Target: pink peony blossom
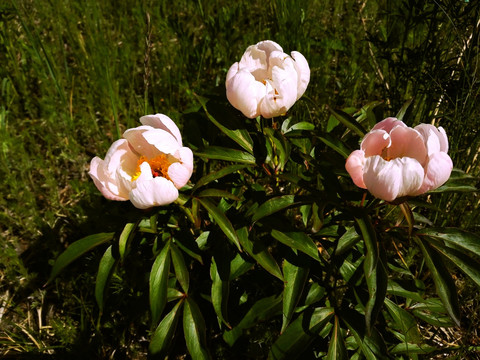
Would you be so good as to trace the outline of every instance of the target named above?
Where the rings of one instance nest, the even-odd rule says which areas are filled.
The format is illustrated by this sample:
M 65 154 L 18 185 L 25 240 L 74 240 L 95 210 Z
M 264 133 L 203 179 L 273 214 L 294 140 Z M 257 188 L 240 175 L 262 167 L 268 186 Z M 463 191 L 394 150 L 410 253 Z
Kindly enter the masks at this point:
M 357 186 L 366 189 L 376 197 L 388 201 L 392 201 L 403 196 L 417 196 L 442 185 L 449 179 L 453 166 L 452 161 L 448 154 L 448 141 L 444 128 L 422 123 L 414 128 L 407 127 L 401 120 L 391 117 L 376 124 L 370 132 L 366 135 L 361 143 L 360 150 L 353 151 L 348 158 L 345 166 L 353 181 Z
M 310 79 L 310 69 L 305 58 L 301 53 L 293 51 L 290 56 L 284 52 L 280 45 L 270 40 L 266 40 L 248 47 L 240 61 L 233 64 L 228 71 L 226 79 L 226 91 L 227 97 L 231 104 L 249 118 L 254 118 L 260 115 L 266 118 L 270 118 L 285 114 L 290 107 L 302 96 L 306 89 Z
M 182 138 L 179 130 L 175 123 L 168 117 L 162 114 L 143 116 L 140 120 L 143 125 L 135 128 L 126 130 L 123 135 L 123 139 L 115 141 L 111 146 L 103 160 L 98 157 L 93 158 L 90 164 L 89 174 L 100 191 L 107 199 L 123 201 L 130 200 L 135 207 L 142 209 L 169 204 L 178 199 L 178 190 L 187 183 L 193 171 L 193 152 L 188 148 L 182 146 Z

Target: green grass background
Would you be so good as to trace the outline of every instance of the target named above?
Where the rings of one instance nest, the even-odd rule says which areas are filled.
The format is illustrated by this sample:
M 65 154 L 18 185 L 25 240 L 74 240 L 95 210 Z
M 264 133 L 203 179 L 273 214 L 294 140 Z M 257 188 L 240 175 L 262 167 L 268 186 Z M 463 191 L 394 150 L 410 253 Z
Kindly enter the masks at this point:
M 475 1 L 453 0 L 417 1 L 329 0 L 293 1 L 267 0 L 260 2 L 243 0 L 153 1 L 5 0 L 0 3 L 0 322 L 0 347 L 5 355 L 19 352 L 41 354 L 82 351 L 96 357 L 141 357 L 148 346 L 141 329 L 131 329 L 127 320 L 117 313 L 107 326 L 100 330 L 92 294 L 98 254 L 93 253 L 70 267 L 54 287 L 43 288 L 53 260 L 69 244 L 85 235 L 115 228 L 124 208 L 102 198 L 87 175 L 88 163 L 94 155 L 103 156 L 110 145 L 127 128 L 137 126 L 139 117 L 148 113 L 163 112 L 186 128 L 182 117 L 194 103 L 194 94 L 224 94 L 224 82 L 229 66 L 240 58 L 247 46 L 265 39 L 275 40 L 288 52 L 298 50 L 308 59 L 311 69 L 311 80 L 305 96 L 295 107 L 295 115 L 326 129 L 329 117 L 327 106 L 347 110 L 380 101 L 375 110 L 378 116 L 394 116 L 406 101 L 414 98 L 406 121 L 410 125 L 433 121 L 447 130 L 454 166 L 477 178 L 480 173 L 479 61 L 480 5 Z M 479 193 L 437 196 L 435 223 L 479 231 Z M 465 284 L 465 311 L 477 309 L 472 288 Z M 185 130 L 187 144 L 196 140 Z M 129 289 L 117 289 L 117 295 L 128 293 Z M 473 328 L 466 326 L 463 333 L 472 334 Z

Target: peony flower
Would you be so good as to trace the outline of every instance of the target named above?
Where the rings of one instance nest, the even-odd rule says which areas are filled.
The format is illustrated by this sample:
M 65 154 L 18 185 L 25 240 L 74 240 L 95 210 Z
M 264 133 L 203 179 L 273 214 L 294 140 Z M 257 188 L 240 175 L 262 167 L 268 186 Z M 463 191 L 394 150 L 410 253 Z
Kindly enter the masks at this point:
M 93 158 L 90 164 L 89 174 L 100 191 L 107 199 L 124 201 L 130 200 L 135 207 L 142 209 L 169 204 L 178 199 L 178 190 L 188 182 L 193 170 L 193 152 L 188 148 L 182 146 L 182 138 L 179 130 L 175 123 L 168 117 L 162 114 L 144 116 L 139 119 L 143 125 L 125 131 L 122 139 L 115 141 L 111 146 L 103 160 L 98 157 Z
M 376 124 L 373 128 L 364 138 L 361 143 L 360 150 L 356 150 L 351 153 L 346 162 L 346 169 L 357 186 L 368 190 L 376 197 L 388 201 L 392 201 L 403 196 L 415 196 L 437 188 L 446 182 L 450 176 L 453 166 L 452 161 L 448 154 L 448 141 L 444 128 L 422 123 L 414 128 L 407 127 L 401 120 L 390 117 Z
M 269 118 L 285 114 L 290 107 L 302 96 L 306 89 L 310 78 L 310 69 L 304 56 L 294 50 L 289 57 L 278 44 L 268 39 L 248 47 L 240 61 L 233 64 L 228 71 L 226 79 L 226 91 L 227 97 L 231 104 L 249 118 L 254 118 L 260 115 Z

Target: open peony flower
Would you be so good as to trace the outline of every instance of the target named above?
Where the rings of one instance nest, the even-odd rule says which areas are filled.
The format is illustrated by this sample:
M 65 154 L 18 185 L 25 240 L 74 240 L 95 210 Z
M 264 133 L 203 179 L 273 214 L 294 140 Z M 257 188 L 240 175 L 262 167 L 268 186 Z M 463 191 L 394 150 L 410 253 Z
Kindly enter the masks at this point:
M 118 140 L 113 143 L 108 151 L 104 160 L 97 157 L 93 158 L 90 164 L 89 174 L 97 187 L 107 199 L 124 201 L 129 199 L 135 207 L 142 209 L 169 204 L 178 199 L 178 190 L 188 182 L 193 170 L 193 152 L 188 148 L 182 146 L 182 138 L 179 130 L 175 123 L 168 117 L 162 114 L 141 116 L 142 126 L 126 130 L 123 135 L 123 139 Z
M 304 56 L 294 50 L 289 57 L 278 44 L 267 39 L 254 45 L 249 46 L 239 62 L 234 63 L 228 71 L 226 79 L 226 91 L 227 97 L 231 104 L 249 118 L 254 118 L 260 115 L 266 118 L 270 118 L 285 114 L 290 107 L 303 95 L 308 85 L 310 77 L 310 69 Z
M 448 141 L 444 128 L 422 123 L 414 128 L 407 127 L 401 120 L 390 117 L 376 124 L 370 132 L 366 135 L 361 143 L 360 150 L 356 150 L 351 153 L 346 162 L 346 169 L 357 186 L 368 190 L 376 197 L 388 201 L 392 201 L 403 196 L 415 196 L 437 188 L 446 182 L 450 176 L 453 166 L 452 161 L 448 154 Z

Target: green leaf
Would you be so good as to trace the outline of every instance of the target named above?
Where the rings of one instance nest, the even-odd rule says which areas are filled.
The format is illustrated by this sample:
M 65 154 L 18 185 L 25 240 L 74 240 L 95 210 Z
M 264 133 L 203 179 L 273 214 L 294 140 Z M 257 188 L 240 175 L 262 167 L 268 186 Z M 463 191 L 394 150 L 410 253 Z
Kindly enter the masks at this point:
M 199 188 L 209 183 L 219 179 L 233 173 L 243 169 L 249 165 L 245 165 L 235 164 L 234 165 L 230 165 L 223 168 L 217 171 L 208 174 L 199 179 L 195 185 L 192 189 L 192 193 L 198 189 Z
M 202 191 L 196 194 L 197 197 L 217 197 L 226 198 L 238 201 L 240 201 L 240 198 L 230 192 L 223 190 L 210 188 Z
M 480 189 L 476 188 L 475 186 L 463 184 L 459 184 L 454 182 L 448 182 L 436 189 L 434 189 L 427 192 L 430 193 L 437 193 L 454 192 L 458 193 L 471 192 L 480 192 Z
M 306 297 L 305 302 L 306 305 L 311 305 L 318 301 L 322 300 L 324 297 L 326 293 L 326 289 L 318 284 L 317 282 L 312 282 L 309 290 Z
M 297 198 L 293 195 L 285 195 L 283 196 L 275 197 L 270 199 L 266 201 L 257 208 L 252 218 L 252 221 L 255 222 L 262 218 L 273 214 L 274 213 L 289 207 L 298 205 L 304 203 Z
M 178 290 L 174 288 L 168 288 L 167 291 L 167 302 L 168 302 L 185 297 L 185 294 Z
M 346 347 L 339 322 L 338 316 L 335 317 L 334 325 L 327 355 L 325 360 L 331 360 L 348 359 L 348 356 Z
M 120 235 L 118 245 L 119 249 L 119 253 L 121 262 L 123 262 L 126 254 L 127 254 L 129 244 L 135 234 L 134 230 L 136 229 L 139 223 L 139 222 L 135 223 L 127 223 L 124 228 L 121 234 Z
M 217 315 L 221 322 L 228 326 L 227 327 L 231 328 L 227 320 L 227 309 L 229 293 L 229 281 L 221 278 L 220 274 L 217 268 L 214 256 L 212 259 L 210 270 L 210 275 L 212 280 L 211 295 L 212 304 Z
M 399 343 L 392 348 L 390 349 L 390 353 L 393 354 L 404 354 L 408 355 L 417 354 L 428 354 L 439 350 L 439 348 L 434 346 L 431 346 L 424 344 Z
M 347 231 L 340 237 L 337 243 L 337 246 L 335 250 L 335 255 L 337 256 L 341 255 L 352 248 L 355 244 L 356 245 L 361 238 L 358 234 L 353 226 L 349 227 Z
M 207 103 L 206 99 L 198 96 L 196 96 L 203 108 L 209 120 L 214 124 L 227 136 L 234 141 L 239 145 L 253 155 L 253 142 L 247 130 L 245 129 L 237 129 L 233 130 L 226 127 L 219 122 L 211 115 L 207 109 L 206 103 Z
M 446 246 L 465 252 L 467 255 L 472 253 L 480 257 L 480 236 L 476 234 L 459 229 L 453 228 L 426 228 L 428 229 L 423 229 L 417 232 L 417 235 L 430 237 L 444 242 Z
M 208 159 L 217 160 L 222 160 L 235 162 L 253 165 L 257 162 L 254 156 L 246 152 L 240 150 L 228 148 L 217 146 L 208 146 L 200 150 L 196 151 L 194 154 L 199 157 Z
M 460 326 L 460 322 L 459 318 L 460 314 L 455 284 L 449 272 L 442 259 L 440 254 L 427 243 L 420 238 L 414 237 L 422 252 L 435 284 L 437 293 L 442 301 L 448 313 L 457 326 Z
M 318 136 L 318 140 L 319 139 L 326 145 L 341 155 L 346 159 L 350 154 L 352 152 L 343 142 L 336 138 L 328 134 L 323 134 L 323 136 Z
M 243 258 L 243 254 L 237 253 L 235 257 L 230 263 L 230 275 L 229 279 L 230 281 L 236 279 L 243 274 L 249 270 L 254 266 L 254 263 Z M 238 235 L 238 230 L 237 233 Z M 239 237 L 240 239 L 240 234 Z
M 267 247 L 261 241 L 253 242 L 248 238 L 248 231 L 247 227 L 243 227 L 237 231 L 238 237 L 243 249 L 261 266 L 270 273 L 279 279 L 283 281 L 283 276 L 279 266 L 270 252 L 269 252 Z
M 393 322 L 392 327 L 397 330 L 403 335 L 408 343 L 421 343 L 422 337 L 417 327 L 417 322 L 413 316 L 408 312 L 387 298 L 385 298 L 385 302 L 386 308 L 391 317 Z
M 206 328 L 204 319 L 197 304 L 189 297 L 187 297 L 185 302 L 183 316 L 183 327 L 187 348 L 193 360 L 197 360 L 212 359 L 207 349 L 206 342 Z
M 171 244 L 170 248 L 171 258 L 174 267 L 176 278 L 180 284 L 185 293 L 188 293 L 189 283 L 189 272 L 186 266 L 183 256 L 181 252 L 175 244 Z
M 101 259 L 99 264 L 99 268 L 97 273 L 95 287 L 95 296 L 97 304 L 101 315 L 103 312 L 104 301 L 104 297 L 106 290 L 106 286 L 108 283 L 115 268 L 117 261 L 112 254 L 112 245 L 110 245 L 105 252 Z
M 356 134 L 362 138 L 366 135 L 366 131 L 353 117 L 346 113 L 342 111 L 338 110 L 334 110 L 329 107 L 328 108 L 328 109 L 336 119 L 349 129 L 356 133 Z
M 368 215 L 364 213 L 361 217 L 354 217 L 357 223 L 365 243 L 366 250 L 364 262 L 364 272 L 367 284 L 369 295 L 369 299 L 365 308 L 365 318 L 367 331 L 370 335 L 377 317 L 383 305 L 386 294 L 388 280 L 385 266 L 379 248 L 375 231 Z
M 79 257 L 85 253 L 98 246 L 109 241 L 114 237 L 114 232 L 110 233 L 100 233 L 92 235 L 85 237 L 73 243 L 58 257 L 54 264 L 49 278 L 47 284 L 51 282 L 64 268 Z
M 402 107 L 395 117 L 399 120 L 403 120 L 403 119 L 407 112 L 409 108 L 409 107 L 414 99 L 413 96 L 412 98 L 408 100 L 404 103 Z
M 226 216 L 224 212 L 223 212 L 211 202 L 207 199 L 197 199 L 201 205 L 205 208 L 212 217 L 217 224 L 227 237 L 235 245 L 236 245 L 239 250 L 242 251 L 237 234 L 231 222 Z
M 303 232 L 290 232 L 284 233 L 274 229 L 271 232 L 272 237 L 284 244 L 290 247 L 298 250 L 308 255 L 317 261 L 321 261 L 318 251 L 317 247 L 313 241 L 308 235 Z
M 283 263 L 283 272 L 285 281 L 283 295 L 283 315 L 281 333 L 285 330 L 287 326 L 290 322 L 296 306 L 302 294 L 306 282 L 308 278 L 309 268 L 297 266 L 289 262 L 285 259 Z
M 242 335 L 244 330 L 249 328 L 253 326 L 262 321 L 264 321 L 279 313 L 281 310 L 282 297 L 276 295 L 265 298 L 258 300 L 250 309 L 242 319 L 239 324 L 235 326 L 232 330 L 225 332 L 223 336 L 224 340 L 231 346 L 235 343 L 238 338 Z
M 150 272 L 149 287 L 149 296 L 152 319 L 152 324 L 156 325 L 160 319 L 163 310 L 167 301 L 167 292 L 168 278 L 170 266 L 170 258 L 169 254 L 170 244 L 168 242 L 157 256 Z
M 388 281 L 387 290 L 387 294 L 392 295 L 399 296 L 403 297 L 407 299 L 411 299 L 418 302 L 422 302 L 424 300 L 417 292 L 409 291 L 403 288 L 398 284 L 395 282 L 391 280 Z
M 331 308 L 321 307 L 323 308 L 317 308 L 312 311 L 308 309 L 301 313 L 299 317 L 293 321 L 279 337 L 273 345 L 268 356 L 268 360 L 293 360 L 299 358 L 305 350 L 307 350 L 314 340 L 318 337 L 318 333 L 324 328 L 334 314 L 334 310 Z
M 171 346 L 172 342 L 176 329 L 178 323 L 180 312 L 181 307 L 184 301 L 182 298 L 162 320 L 156 329 L 153 335 L 149 345 L 149 350 L 150 354 L 155 355 L 159 357 L 166 357 Z

